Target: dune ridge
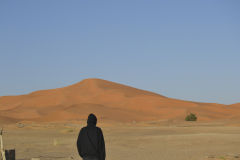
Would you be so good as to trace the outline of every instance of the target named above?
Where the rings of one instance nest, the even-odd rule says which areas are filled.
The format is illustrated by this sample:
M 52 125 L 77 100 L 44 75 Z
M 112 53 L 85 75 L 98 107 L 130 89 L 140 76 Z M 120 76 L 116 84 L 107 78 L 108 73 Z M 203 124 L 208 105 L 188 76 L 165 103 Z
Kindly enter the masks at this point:
M 186 114 L 192 112 L 197 114 L 199 121 L 230 120 L 240 120 L 240 103 L 231 105 L 227 105 L 212 103 L 203 103 L 180 100 L 166 97 L 162 95 L 124 85 L 100 79 L 86 79 L 78 83 L 66 87 L 54 89 L 36 91 L 29 94 L 17 96 L 6 96 L 0 97 L 0 120 L 9 123 L 27 120 L 27 121 L 40 122 L 71 121 L 76 121 L 84 119 L 90 113 L 95 113 L 102 121 L 123 122 L 130 122 L 134 121 L 138 122 L 143 121 L 174 120 L 184 120 Z

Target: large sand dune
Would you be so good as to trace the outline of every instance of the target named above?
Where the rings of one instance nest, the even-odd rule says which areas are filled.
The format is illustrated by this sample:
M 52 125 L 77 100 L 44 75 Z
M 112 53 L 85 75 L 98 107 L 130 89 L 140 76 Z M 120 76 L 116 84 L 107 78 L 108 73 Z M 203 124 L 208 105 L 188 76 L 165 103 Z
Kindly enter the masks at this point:
M 91 112 L 95 113 L 102 121 L 117 122 L 130 122 L 172 120 L 184 120 L 186 114 L 192 112 L 198 115 L 198 121 L 230 120 L 240 120 L 240 104 L 226 105 L 211 103 L 202 103 L 179 100 L 170 98 L 154 93 L 138 89 L 131 87 L 108 81 L 99 79 L 86 79 L 76 84 L 62 88 L 37 91 L 26 95 L 14 96 L 6 96 L 0 97 L 0 121 L 8 123 L 22 121 L 48 122 L 59 121 L 73 121 L 85 119 L 87 115 Z

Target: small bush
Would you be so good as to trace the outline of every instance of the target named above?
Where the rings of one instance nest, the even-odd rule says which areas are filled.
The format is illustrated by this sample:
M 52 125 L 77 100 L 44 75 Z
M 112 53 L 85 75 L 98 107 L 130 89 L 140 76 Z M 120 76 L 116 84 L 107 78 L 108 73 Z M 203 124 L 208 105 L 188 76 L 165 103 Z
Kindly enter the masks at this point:
M 191 113 L 185 117 L 185 120 L 188 121 L 196 121 L 197 119 L 196 115 L 192 113 Z

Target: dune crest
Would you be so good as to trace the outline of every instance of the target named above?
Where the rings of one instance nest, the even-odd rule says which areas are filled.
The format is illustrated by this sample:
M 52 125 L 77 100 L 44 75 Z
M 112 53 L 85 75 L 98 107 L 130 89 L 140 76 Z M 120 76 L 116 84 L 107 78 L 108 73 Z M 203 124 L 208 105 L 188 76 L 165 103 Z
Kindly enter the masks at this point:
M 191 112 L 196 113 L 200 121 L 208 121 L 225 119 L 232 120 L 240 119 L 240 104 L 226 105 L 211 103 L 203 103 L 186 101 L 169 98 L 155 93 L 116 83 L 100 79 L 86 79 L 78 83 L 66 87 L 54 89 L 37 91 L 29 94 L 17 96 L 6 96 L 0 97 L 0 119 L 9 122 L 16 122 L 25 120 L 39 122 L 68 121 L 72 121 L 84 119 L 91 111 L 104 121 L 122 122 L 143 121 L 168 120 L 184 120 L 186 114 Z

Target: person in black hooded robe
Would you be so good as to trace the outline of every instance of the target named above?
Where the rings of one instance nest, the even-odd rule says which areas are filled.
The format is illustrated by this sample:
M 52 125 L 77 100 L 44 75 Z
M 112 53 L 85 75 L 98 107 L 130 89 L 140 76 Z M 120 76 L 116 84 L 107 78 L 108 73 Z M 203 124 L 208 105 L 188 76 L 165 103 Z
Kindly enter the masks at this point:
M 97 122 L 97 117 L 93 114 L 88 115 L 87 126 L 82 128 L 80 131 L 77 141 L 77 147 L 79 155 L 84 159 L 82 160 L 105 160 L 106 155 L 105 150 L 105 144 L 103 134 L 101 128 L 100 128 L 96 126 Z

